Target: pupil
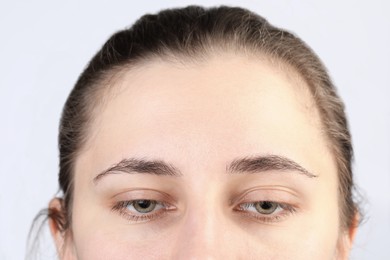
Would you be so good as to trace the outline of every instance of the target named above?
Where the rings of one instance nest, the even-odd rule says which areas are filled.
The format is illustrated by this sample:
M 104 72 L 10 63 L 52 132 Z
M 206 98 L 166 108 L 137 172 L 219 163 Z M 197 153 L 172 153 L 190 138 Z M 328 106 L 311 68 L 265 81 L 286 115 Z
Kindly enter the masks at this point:
M 144 209 L 148 208 L 149 206 L 150 208 L 151 202 L 150 200 L 140 200 L 138 201 L 137 202 L 138 206 Z
M 266 201 L 261 203 L 261 208 L 265 209 L 263 210 L 268 210 L 272 208 L 273 206 L 271 202 L 268 202 Z

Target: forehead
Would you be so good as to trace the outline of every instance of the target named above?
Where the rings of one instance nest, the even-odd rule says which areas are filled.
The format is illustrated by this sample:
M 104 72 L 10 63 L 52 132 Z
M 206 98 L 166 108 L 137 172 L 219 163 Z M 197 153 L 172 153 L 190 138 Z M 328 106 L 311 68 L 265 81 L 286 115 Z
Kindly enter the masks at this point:
M 175 61 L 153 60 L 142 63 L 129 70 L 122 72 L 113 85 L 105 92 L 109 98 L 102 108 L 105 113 L 121 108 L 125 103 L 133 111 L 144 116 L 159 113 L 168 113 L 172 112 L 178 116 L 196 116 L 197 112 L 202 115 L 205 111 L 210 114 L 214 111 L 230 112 L 230 116 L 238 115 L 242 117 L 244 112 L 254 112 L 258 115 L 272 115 L 272 111 L 279 111 L 286 107 L 291 112 L 298 112 L 314 123 L 319 123 L 318 111 L 305 81 L 290 67 L 282 63 L 272 62 L 268 59 L 258 56 L 251 58 L 228 53 L 212 56 L 200 62 Z M 279 104 L 282 100 L 286 104 Z M 260 108 L 265 112 L 261 114 Z
M 318 149 L 325 147 L 321 133 L 318 113 L 307 86 L 297 75 L 283 66 L 278 66 L 265 59 L 226 54 L 212 57 L 202 62 L 194 63 L 175 63 L 156 60 L 144 63 L 124 73 L 110 89 L 110 94 L 95 116 L 91 132 L 89 158 L 102 158 L 97 162 L 107 165 L 130 154 L 147 155 L 162 157 L 166 156 L 175 161 L 178 154 L 185 152 L 189 157 L 207 161 L 211 158 L 209 153 L 220 154 L 214 158 L 222 160 L 237 153 L 281 152 L 297 154 L 295 150 L 300 148 L 300 154 L 313 152 L 311 148 L 313 142 L 319 145 Z M 109 154 L 116 158 L 110 161 L 105 154 Z

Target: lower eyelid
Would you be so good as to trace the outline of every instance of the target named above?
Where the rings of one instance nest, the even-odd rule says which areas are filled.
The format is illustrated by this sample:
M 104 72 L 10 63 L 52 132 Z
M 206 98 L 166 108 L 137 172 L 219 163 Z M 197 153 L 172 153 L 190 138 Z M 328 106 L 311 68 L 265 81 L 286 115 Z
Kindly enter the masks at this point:
M 273 223 L 280 222 L 284 220 L 294 213 L 292 212 L 285 212 L 279 213 L 275 215 L 271 215 L 269 216 L 258 213 L 251 212 L 247 212 L 243 211 L 238 213 L 241 214 L 245 217 L 259 221 L 263 223 Z

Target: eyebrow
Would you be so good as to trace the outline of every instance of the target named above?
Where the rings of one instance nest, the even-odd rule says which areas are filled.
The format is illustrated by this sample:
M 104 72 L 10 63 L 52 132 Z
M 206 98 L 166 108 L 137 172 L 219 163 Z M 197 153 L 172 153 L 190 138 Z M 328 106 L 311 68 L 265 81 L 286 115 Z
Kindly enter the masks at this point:
M 311 178 L 319 177 L 318 176 L 310 172 L 300 165 L 294 161 L 285 157 L 277 155 L 269 155 L 267 156 L 259 156 L 245 157 L 232 161 L 226 168 L 227 173 L 254 173 L 270 171 L 293 171 Z
M 182 176 L 182 173 L 172 165 L 161 160 L 149 160 L 133 158 L 129 158 L 122 160 L 118 163 L 105 170 L 96 176 L 93 180 L 95 184 L 103 177 L 109 174 L 122 173 L 127 173 L 131 174 L 136 173 L 145 174 L 149 174 L 161 176 Z
M 318 176 L 310 172 L 300 165 L 292 160 L 282 156 L 276 155 L 268 155 L 264 156 L 249 156 L 236 159 L 226 166 L 226 173 L 230 174 L 253 173 L 258 173 L 270 171 L 293 171 L 308 177 L 313 178 Z M 163 161 L 164 160 L 151 160 L 132 158 L 128 158 L 120 161 L 119 163 L 115 164 L 102 172 L 93 178 L 93 182 L 96 184 L 102 178 L 110 174 L 124 173 L 133 174 L 150 174 L 160 176 L 166 176 L 179 177 L 184 175 L 178 169 L 171 164 Z

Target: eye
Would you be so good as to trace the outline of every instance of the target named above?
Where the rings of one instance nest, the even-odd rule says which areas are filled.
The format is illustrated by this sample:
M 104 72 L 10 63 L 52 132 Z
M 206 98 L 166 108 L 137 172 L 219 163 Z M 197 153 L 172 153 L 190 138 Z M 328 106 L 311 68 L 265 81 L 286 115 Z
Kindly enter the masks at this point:
M 238 211 L 248 216 L 264 222 L 274 222 L 281 221 L 283 217 L 287 217 L 290 214 L 295 212 L 295 208 L 290 205 L 282 203 L 271 201 L 258 201 L 256 202 L 252 202 L 240 204 L 235 210 Z
M 247 211 L 256 212 L 261 213 L 259 214 L 269 215 L 276 212 L 283 210 L 280 203 L 269 201 L 257 201 L 259 202 L 246 203 L 239 205 L 239 209 Z
M 141 213 L 148 213 L 154 210 L 158 204 L 157 203 L 156 201 L 150 200 L 136 200 L 131 202 L 131 204 L 127 206 L 128 209 L 133 208 L 138 212 Z
M 165 203 L 156 200 L 138 199 L 140 200 L 121 201 L 114 205 L 112 209 L 113 211 L 117 211 L 123 216 L 129 220 L 137 222 L 142 221 L 147 221 L 152 220 L 161 216 L 168 211 L 172 209 L 172 207 Z

